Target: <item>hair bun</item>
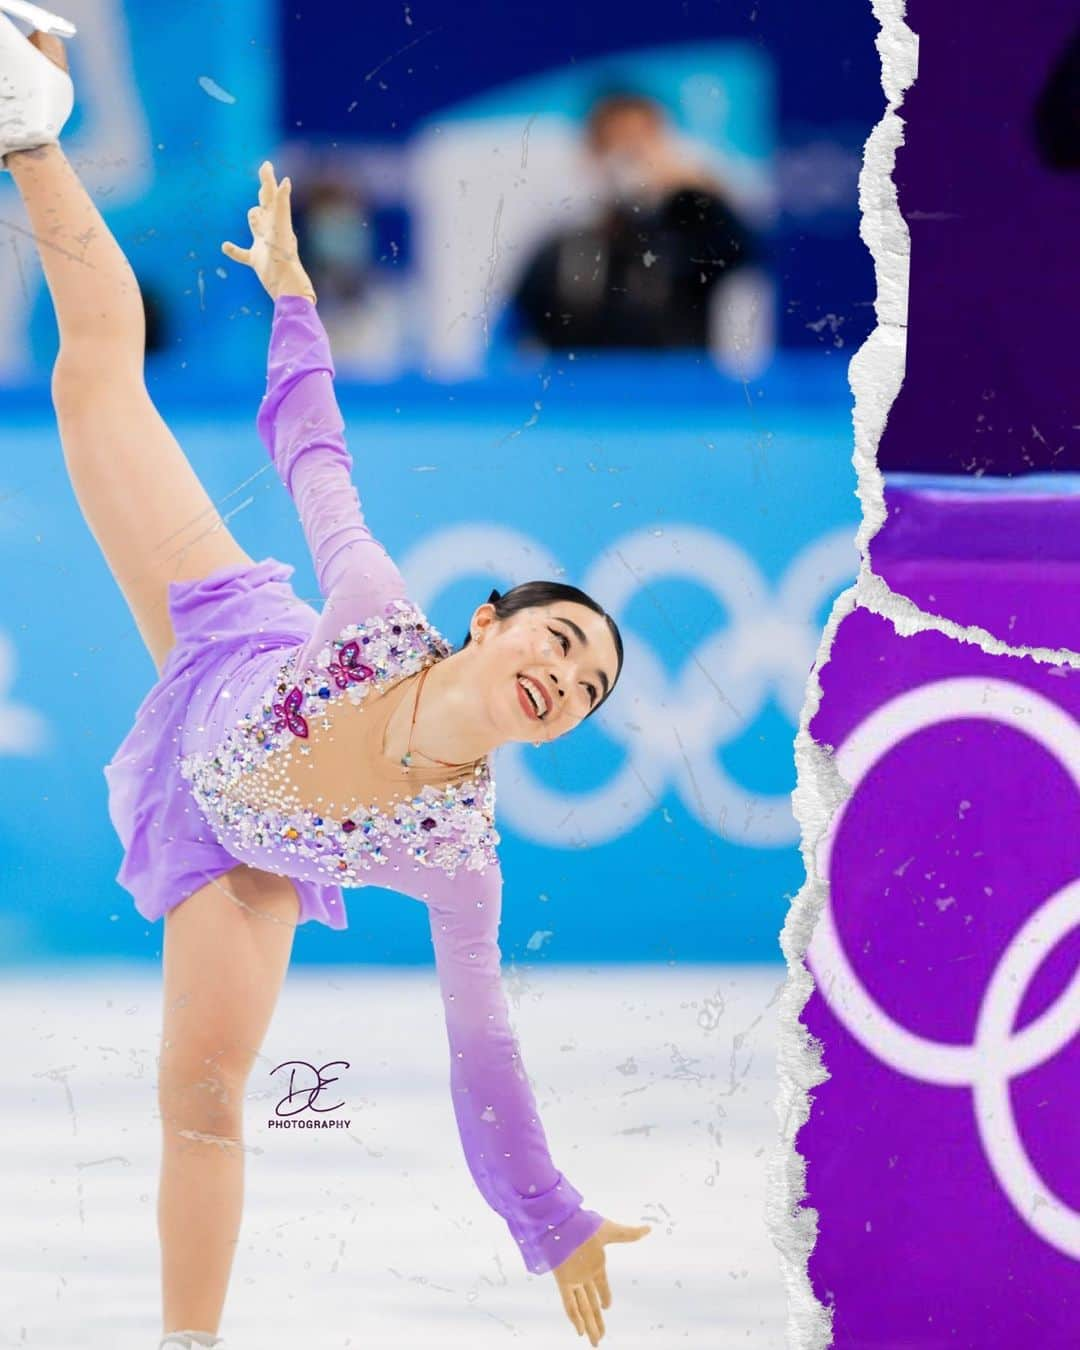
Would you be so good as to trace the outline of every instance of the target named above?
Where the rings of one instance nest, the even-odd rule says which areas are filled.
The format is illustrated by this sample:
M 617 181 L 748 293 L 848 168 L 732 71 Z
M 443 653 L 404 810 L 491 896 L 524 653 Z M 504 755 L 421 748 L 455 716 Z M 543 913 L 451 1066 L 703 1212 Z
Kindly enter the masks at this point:
M 501 597 L 501 592 L 496 588 L 491 591 L 491 592 L 486 603 L 496 603 Z

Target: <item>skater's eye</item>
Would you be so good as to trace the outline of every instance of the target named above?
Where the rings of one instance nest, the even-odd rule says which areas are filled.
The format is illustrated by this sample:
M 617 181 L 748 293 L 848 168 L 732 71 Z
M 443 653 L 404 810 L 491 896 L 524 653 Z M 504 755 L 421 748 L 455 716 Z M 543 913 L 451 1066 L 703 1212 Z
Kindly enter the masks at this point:
M 568 653 L 570 645 L 569 639 L 566 634 L 558 630 L 554 630 L 549 627 L 548 631 L 562 640 L 563 645 L 562 649 L 564 655 Z M 585 682 L 585 687 L 589 693 L 590 697 L 590 707 L 596 703 L 597 695 L 596 687 L 593 684 Z
M 554 630 L 549 627 L 548 631 L 561 640 L 563 644 L 562 650 L 564 655 L 569 651 L 569 641 L 566 635 L 558 630 Z

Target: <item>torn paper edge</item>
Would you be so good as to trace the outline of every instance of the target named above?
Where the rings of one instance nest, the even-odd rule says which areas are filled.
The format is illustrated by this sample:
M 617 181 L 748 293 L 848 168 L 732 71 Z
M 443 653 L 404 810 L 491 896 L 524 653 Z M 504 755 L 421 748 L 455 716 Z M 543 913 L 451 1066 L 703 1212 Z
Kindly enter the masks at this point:
M 888 412 L 902 384 L 905 366 L 910 240 L 892 177 L 896 150 L 903 140 L 903 124 L 896 110 L 917 75 L 918 36 L 904 23 L 904 0 L 870 0 L 879 31 L 876 41 L 887 108 L 866 142 L 859 182 L 860 234 L 875 260 L 877 326 L 849 363 L 849 381 L 854 398 L 854 464 L 863 519 L 854 539 L 861 558 L 857 582 L 837 598 L 825 627 L 808 680 L 795 743 L 797 782 L 792 804 L 799 825 L 806 880 L 790 907 L 780 940 L 789 969 L 779 1008 L 778 1079 L 779 1141 L 770 1159 L 767 1222 L 780 1255 L 788 1300 L 786 1344 L 793 1350 L 822 1350 L 832 1342 L 832 1310 L 815 1299 L 807 1265 L 817 1236 L 819 1215 L 804 1204 L 806 1164 L 796 1147 L 796 1137 L 809 1115 L 811 1090 L 830 1076 L 822 1060 L 822 1046 L 802 1025 L 800 1015 L 814 987 L 804 957 L 827 894 L 827 880 L 816 873 L 816 848 L 849 791 L 833 765 L 829 747 L 816 745 L 808 731 L 822 698 L 820 672 L 827 663 L 839 624 L 858 606 L 889 620 L 900 637 L 931 630 L 996 655 L 1023 656 L 1040 663 L 1080 668 L 1080 652 L 1008 644 L 986 630 L 927 613 L 870 571 L 868 545 L 885 520 L 884 481 L 875 459 Z
M 917 39 L 903 21 L 903 0 L 870 0 L 879 31 L 875 43 L 881 61 L 886 110 L 867 140 L 859 179 L 860 233 L 874 259 L 877 326 L 849 364 L 849 380 L 854 397 L 854 463 L 863 518 L 855 539 L 860 555 L 859 578 L 833 604 L 808 680 L 794 748 L 798 782 L 791 800 L 799 827 L 806 880 L 791 904 L 779 941 L 789 969 L 780 1002 L 777 1062 L 779 1138 L 770 1158 L 767 1221 L 780 1256 L 787 1297 L 786 1344 L 794 1350 L 824 1350 L 832 1341 L 832 1311 L 815 1298 L 807 1266 L 818 1232 L 818 1213 L 805 1204 L 806 1163 L 796 1148 L 796 1137 L 809 1116 L 811 1090 L 829 1077 L 822 1061 L 822 1048 L 801 1023 L 800 1016 L 814 985 L 803 958 L 825 899 L 825 883 L 815 870 L 816 846 L 847 793 L 827 750 L 813 742 L 808 729 L 822 697 L 819 673 L 828 660 L 839 623 L 863 600 L 861 592 L 872 580 L 867 559 L 868 543 L 885 518 L 882 480 L 874 457 L 888 410 L 899 390 L 904 371 L 910 237 L 899 209 L 891 171 L 903 129 L 896 107 L 915 77 Z

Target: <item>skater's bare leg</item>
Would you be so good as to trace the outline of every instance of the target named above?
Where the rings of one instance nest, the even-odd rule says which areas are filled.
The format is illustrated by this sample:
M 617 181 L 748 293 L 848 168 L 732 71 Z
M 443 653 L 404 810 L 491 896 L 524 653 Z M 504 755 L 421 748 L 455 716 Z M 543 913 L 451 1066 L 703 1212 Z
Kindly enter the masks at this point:
M 162 1158 L 158 1216 L 161 1251 L 163 1333 L 184 1328 L 218 1333 L 240 1227 L 244 1185 L 243 1100 L 246 1083 L 267 1029 L 289 961 L 299 908 L 296 890 L 288 879 L 240 866 L 200 889 L 167 914 L 165 923 L 163 1035 L 159 1075 L 159 1099 L 162 1127 Z
M 144 383 L 145 318 L 140 293 L 132 268 L 58 143 L 9 154 L 4 160 L 21 194 L 56 312 L 61 344 L 52 375 L 52 394 L 69 474 L 85 518 L 124 596 L 159 671 L 174 639 L 166 605 L 168 581 L 200 578 L 224 565 L 253 562 L 229 532 L 182 450 L 152 402 Z M 65 64 L 61 40 L 35 33 L 35 45 L 58 64 Z
M 54 304 L 61 338 L 61 355 L 89 355 L 89 347 L 104 342 L 110 349 L 105 360 L 125 362 L 128 373 L 141 376 L 145 334 L 145 318 L 137 281 L 128 262 L 58 144 L 9 153 L 4 161 L 23 198 Z M 35 32 L 28 40 L 59 67 L 67 69 L 65 46 L 59 38 Z

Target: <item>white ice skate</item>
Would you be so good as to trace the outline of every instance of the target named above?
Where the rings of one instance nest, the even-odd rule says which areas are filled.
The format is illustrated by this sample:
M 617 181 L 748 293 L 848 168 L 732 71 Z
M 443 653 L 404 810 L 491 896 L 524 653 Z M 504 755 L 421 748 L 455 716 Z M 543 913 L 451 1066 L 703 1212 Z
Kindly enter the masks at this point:
M 227 1350 L 225 1343 L 221 1338 L 209 1339 L 208 1333 L 195 1333 L 188 1331 L 179 1331 L 169 1334 L 161 1340 L 158 1350 L 202 1350 L 206 1346 L 210 1346 L 214 1350 Z
M 77 32 L 73 24 L 25 0 L 0 0 L 0 170 L 7 170 L 3 157 L 12 151 L 28 149 L 56 141 L 74 106 L 74 92 L 71 77 L 34 46 L 6 14 L 10 13 L 30 23 L 35 29 L 61 37 L 71 37 Z

